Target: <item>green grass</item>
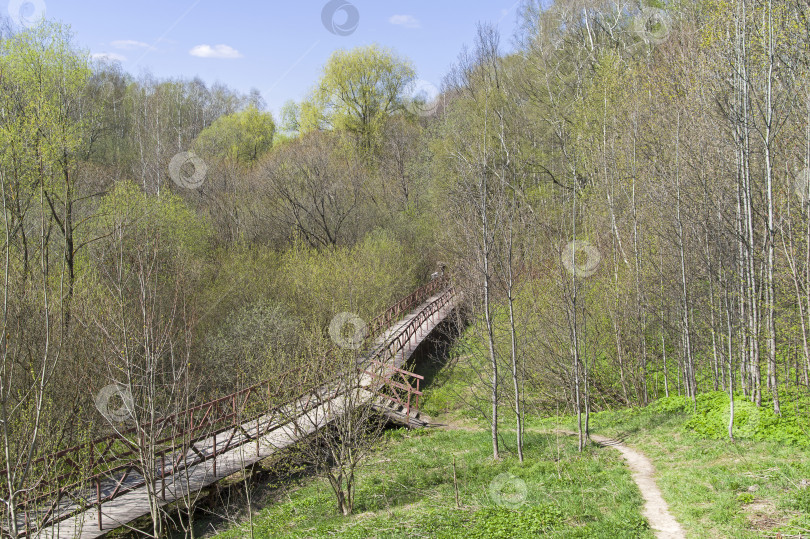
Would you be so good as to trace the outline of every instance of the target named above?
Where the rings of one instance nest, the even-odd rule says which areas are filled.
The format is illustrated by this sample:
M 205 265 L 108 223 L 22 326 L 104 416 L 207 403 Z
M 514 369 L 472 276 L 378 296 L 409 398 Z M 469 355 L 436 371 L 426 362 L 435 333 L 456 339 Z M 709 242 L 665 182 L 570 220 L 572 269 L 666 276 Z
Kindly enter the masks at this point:
M 495 462 L 492 458 L 488 433 L 481 430 L 432 430 L 418 431 L 395 430 L 388 433 L 379 450 L 365 465 L 359 479 L 354 516 L 338 516 L 328 483 L 318 478 L 303 479 L 274 493 L 275 500 L 254 516 L 254 537 L 320 538 L 325 537 L 358 538 L 430 537 L 443 538 L 525 538 L 538 536 L 622 538 L 653 537 L 640 513 L 641 496 L 616 451 L 592 448 L 578 455 L 574 440 L 569 437 L 527 432 L 526 461 L 521 465 L 512 455 Z M 251 535 L 246 524 L 218 535 L 222 538 L 239 538 Z M 455 507 L 452 458 L 456 458 L 456 469 L 461 507 Z M 492 481 L 508 479 L 500 495 Z
M 424 394 L 420 402 L 420 409 L 431 417 L 449 416 L 469 419 L 481 424 L 479 413 L 465 401 L 475 401 L 474 393 L 476 388 L 481 386 L 480 375 L 485 370 L 470 365 L 471 358 L 467 357 L 460 358 L 455 357 L 446 365 L 434 372 L 436 365 L 429 363 L 421 369 L 431 369 L 431 384 L 424 390 Z M 485 390 L 482 394 L 486 394 Z
M 693 413 L 692 402 L 680 397 L 661 399 L 648 407 L 597 413 L 591 415 L 591 433 L 623 438 L 626 443 L 644 452 L 656 467 L 658 484 L 674 516 L 684 527 L 690 537 L 753 537 L 774 536 L 778 533 L 795 536 L 810 533 L 810 488 L 802 488 L 802 480 L 810 480 L 810 464 L 804 427 L 807 417 L 796 412 L 803 409 L 803 396 L 783 401 L 783 418 L 775 418 L 766 403 L 758 410 L 748 402 L 737 401 L 736 442 L 727 440 L 728 398 L 717 392 L 699 396 L 697 413 Z M 555 420 L 534 421 L 536 427 L 551 429 L 559 425 Z M 571 430 L 575 427 L 573 418 L 563 418 L 559 424 Z
M 449 428 L 412 432 L 392 430 L 360 473 L 355 514 L 349 517 L 338 516 L 328 483 L 316 478 L 303 479 L 275 492 L 274 497 L 255 519 L 254 537 L 364 537 L 512 538 L 545 536 L 558 537 L 653 537 L 640 513 L 642 499 L 618 451 L 589 445 L 581 455 L 576 450 L 576 438 L 552 434 L 559 427 L 575 430 L 574 418 L 527 418 L 526 461 L 522 466 L 508 450 L 512 440 L 512 419 L 504 407 L 501 428 L 507 457 L 493 462 L 488 431 L 473 406 L 475 389 L 480 383 L 476 371 L 463 358 L 431 372 L 432 380 L 420 404 L 423 411 Z M 591 415 L 591 433 L 623 438 L 626 443 L 644 452 L 656 466 L 656 479 L 672 512 L 691 537 L 764 537 L 810 535 L 810 487 L 801 488 L 810 478 L 810 398 L 806 393 L 783 392 L 782 417 L 773 415 L 767 396 L 761 409 L 737 397 L 734 443 L 727 439 L 728 397 L 722 393 L 700 395 L 696 412 L 689 400 L 679 397 L 663 398 L 646 407 L 596 413 Z M 495 478 L 513 477 L 525 483 L 525 502 L 519 505 L 498 504 L 489 491 Z M 461 507 L 455 506 L 452 465 L 455 456 Z M 244 524 L 220 535 L 225 538 L 250 536 Z

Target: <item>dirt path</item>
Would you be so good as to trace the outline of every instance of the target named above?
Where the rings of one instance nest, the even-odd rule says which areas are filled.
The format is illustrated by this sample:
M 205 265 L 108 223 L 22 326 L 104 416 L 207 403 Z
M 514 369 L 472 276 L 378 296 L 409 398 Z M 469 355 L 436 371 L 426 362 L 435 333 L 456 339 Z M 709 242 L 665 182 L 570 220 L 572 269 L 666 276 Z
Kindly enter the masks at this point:
M 628 464 L 634 480 L 638 486 L 645 501 L 642 513 L 647 519 L 651 528 L 659 539 L 682 539 L 686 537 L 682 528 L 672 515 L 654 479 L 655 469 L 651 462 L 644 454 L 629 447 L 620 441 L 611 439 L 596 435 L 590 435 L 591 439 L 600 445 L 614 448 L 621 452 Z M 570 431 L 559 431 L 566 434 L 575 436 L 578 434 Z

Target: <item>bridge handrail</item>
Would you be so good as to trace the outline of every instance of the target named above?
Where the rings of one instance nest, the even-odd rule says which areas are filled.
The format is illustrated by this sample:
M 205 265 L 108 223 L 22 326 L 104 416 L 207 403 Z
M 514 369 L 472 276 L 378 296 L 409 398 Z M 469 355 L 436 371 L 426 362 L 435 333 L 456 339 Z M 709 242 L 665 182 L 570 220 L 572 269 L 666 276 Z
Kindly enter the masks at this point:
M 403 314 L 409 312 L 413 305 L 422 303 L 426 299 L 431 296 L 433 292 L 447 283 L 447 279 L 437 278 L 422 286 L 401 300 L 391 306 L 369 324 L 370 328 L 378 328 L 385 324 L 389 325 Z M 166 416 L 158 420 L 159 423 L 166 423 L 176 418 L 181 414 L 192 413 L 199 410 L 256 390 L 265 385 L 283 380 L 290 374 L 299 371 L 303 367 L 298 367 L 291 370 L 283 372 L 279 377 L 266 379 L 235 392 Z M 36 459 L 33 463 L 40 463 L 75 452 L 92 444 L 102 443 L 111 439 L 122 441 L 122 436 L 136 433 L 140 427 L 133 426 L 124 430 L 73 446 Z M 0 470 L 0 478 L 8 474 L 8 468 Z M 379 337 L 380 330 L 369 332 L 375 337 Z
M 411 397 L 415 398 L 414 407 L 418 408 L 418 400 L 422 393 L 419 389 L 420 381 L 425 380 L 422 376 L 415 374 L 398 367 L 392 361 L 398 353 L 403 352 L 417 330 L 422 324 L 452 301 L 456 295 L 453 286 L 448 286 L 446 290 L 437 298 L 428 304 L 405 325 L 389 336 L 383 344 L 375 350 L 370 361 L 380 371 L 389 371 L 399 375 L 407 385 L 394 382 L 391 376 L 386 376 L 373 370 L 364 371 L 378 381 L 375 392 L 394 402 L 403 405 L 406 409 L 405 414 L 409 419 L 411 408 Z M 382 387 L 386 387 L 394 393 L 393 397 L 381 393 Z M 396 388 L 406 393 L 405 402 L 396 394 Z M 416 382 L 416 389 L 408 382 L 408 378 L 414 378 Z M 373 359 L 378 357 L 382 359 Z
M 421 326 L 426 320 L 438 312 L 453 299 L 455 295 L 455 291 L 453 287 L 448 287 L 445 292 L 420 311 L 409 324 L 401 328 L 395 333 L 390 335 L 383 346 L 384 351 L 389 355 L 383 362 L 389 358 L 393 359 L 407 344 L 410 340 L 417 328 Z
M 292 402 L 298 402 L 305 397 L 311 396 L 301 409 L 302 414 L 317 406 L 317 402 L 311 400 L 312 389 L 307 389 L 297 394 L 289 400 L 272 408 L 263 410 L 252 415 L 240 416 L 239 412 L 222 415 L 207 425 L 215 424 L 221 421 L 236 418 L 238 423 L 229 423 L 212 430 L 205 430 L 202 435 L 184 439 L 178 447 L 172 444 L 170 452 L 168 446 L 155 452 L 155 459 L 161 466 L 159 475 L 155 469 L 156 479 L 163 481 L 168 477 L 192 466 L 216 457 L 218 453 L 231 449 L 230 438 L 226 443 L 226 447 L 212 452 L 209 456 L 197 453 L 189 460 L 188 455 L 200 441 L 212 438 L 216 441 L 216 437 L 223 433 L 233 431 L 244 425 L 257 421 L 257 437 L 262 437 L 273 424 L 269 421 L 263 433 L 258 422 L 262 418 L 280 411 Z M 62 493 L 86 485 L 94 485 L 111 478 L 110 474 L 124 470 L 125 474 L 112 494 L 100 497 L 89 503 L 88 507 L 93 507 L 110 501 L 145 484 L 143 479 L 122 488 L 120 487 L 129 472 L 135 470 L 143 474 L 139 460 L 126 460 L 101 472 L 86 476 L 73 483 L 61 485 L 57 488 L 31 498 L 27 498 L 19 505 L 26 505 L 56 496 L 56 500 L 49 513 L 58 502 Z M 257 386 L 252 386 L 234 394 L 216 401 L 224 401 L 233 396 L 243 395 L 247 396 Z M 47 522 L 49 525 L 69 517 L 73 513 L 63 513 Z M 156 446 L 169 441 L 175 442 L 177 438 L 169 436 L 155 442 Z M 199 428 L 193 428 L 182 434 L 194 433 Z M 171 474 L 165 465 L 170 462 Z M 195 407 L 198 411 L 207 405 Z M 83 512 L 87 507 L 77 509 Z M 112 435 L 103 439 L 116 437 Z M 254 439 L 250 437 L 246 443 Z M 202 425 L 205 418 L 198 425 Z M 127 454 L 120 454 L 119 458 Z
M 440 276 L 423 285 L 404 298 L 392 305 L 381 314 L 374 318 L 369 324 L 369 329 L 370 337 L 375 338 L 379 336 L 381 332 L 389 327 L 405 313 L 411 312 L 412 308 L 423 303 L 437 292 L 449 286 L 449 278 L 445 276 Z
M 26 493 L 16 505 L 23 508 L 55 496 L 56 500 L 44 517 L 49 525 L 69 517 L 69 513 L 51 516 L 63 492 L 107 478 L 110 474 L 126 469 L 124 477 L 132 470 L 140 470 L 140 462 L 137 458 L 137 441 L 129 440 L 128 436 L 137 435 L 147 423 L 91 440 L 36 459 L 32 464 L 43 464 L 47 466 L 68 465 L 69 472 L 37 483 L 26 489 Z M 250 397 L 256 394 L 267 385 L 268 405 L 271 399 L 272 386 L 301 371 L 304 365 L 284 372 L 279 376 L 259 382 L 236 392 L 171 414 L 158 420 L 157 425 L 162 429 L 169 425 L 177 425 L 180 418 L 192 426 L 179 433 L 174 432 L 153 442 L 157 448 L 171 441 L 172 453 L 179 453 L 185 467 L 199 464 L 200 458 L 188 463 L 184 457 L 197 442 L 225 432 L 272 413 L 318 389 L 320 385 L 309 388 L 277 406 L 263 409 L 255 414 L 247 416 L 241 415 L 247 410 Z M 449 278 L 439 277 L 432 280 L 392 305 L 370 323 L 369 338 L 377 339 L 387 327 L 440 290 L 449 286 Z M 401 336 L 423 322 L 427 311 L 435 312 L 434 306 L 448 297 L 444 294 L 386 340 L 386 346 L 371 351 L 374 356 L 387 352 L 393 357 L 391 345 Z M 89 504 L 91 508 L 144 485 L 144 480 L 124 488 L 116 488 L 113 493 Z M 82 455 L 89 455 L 91 475 L 72 480 L 81 473 Z M 172 468 L 172 474 L 181 471 L 179 458 Z M 206 411 L 195 425 L 194 415 L 202 410 Z M 177 438 L 183 438 L 180 450 L 175 452 Z M 114 450 L 116 442 L 127 447 L 122 451 Z M 221 423 L 237 418 L 239 425 Z M 222 407 L 226 403 L 230 405 L 228 413 L 223 413 Z M 164 465 L 167 447 L 160 452 Z M 0 477 L 7 476 L 9 469 L 0 470 Z M 93 449 L 102 446 L 102 451 L 97 455 Z M 204 434 L 194 437 L 195 433 L 202 429 Z M 101 471 L 95 472 L 98 466 L 104 467 Z M 163 470 L 160 478 L 166 478 Z

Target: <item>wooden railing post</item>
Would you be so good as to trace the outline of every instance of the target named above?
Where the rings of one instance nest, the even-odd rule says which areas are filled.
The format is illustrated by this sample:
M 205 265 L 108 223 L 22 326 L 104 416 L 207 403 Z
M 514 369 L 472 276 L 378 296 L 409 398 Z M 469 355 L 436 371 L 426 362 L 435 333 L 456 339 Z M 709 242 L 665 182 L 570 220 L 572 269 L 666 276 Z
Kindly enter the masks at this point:
M 97 511 L 98 527 L 100 531 L 103 530 L 102 514 L 101 499 L 101 495 L 100 482 L 97 477 L 95 480 L 96 492 L 97 499 L 96 501 L 98 506 Z
M 213 448 L 212 452 L 213 464 L 213 477 L 216 478 L 217 474 L 217 469 L 216 471 L 217 463 L 217 434 L 215 430 L 213 437 Z
M 166 471 L 165 467 L 166 463 L 166 450 L 164 449 L 161 454 L 161 496 L 164 501 L 165 499 L 165 481 Z

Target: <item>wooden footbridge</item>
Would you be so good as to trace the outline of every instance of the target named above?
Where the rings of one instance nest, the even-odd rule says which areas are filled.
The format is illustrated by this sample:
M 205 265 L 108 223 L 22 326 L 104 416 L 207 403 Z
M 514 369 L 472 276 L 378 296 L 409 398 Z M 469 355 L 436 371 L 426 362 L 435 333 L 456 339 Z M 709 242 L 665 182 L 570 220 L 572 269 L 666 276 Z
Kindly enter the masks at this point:
M 456 307 L 457 295 L 448 280 L 439 276 L 394 305 L 370 323 L 366 349 L 359 357 L 352 389 L 341 383 L 321 383 L 279 403 L 277 388 L 285 387 L 285 379 L 266 380 L 241 391 L 160 419 L 161 427 L 147 432 L 169 432 L 146 443 L 146 429 L 137 427 L 79 445 L 41 459 L 33 464 L 50 471 L 48 480 L 25 486 L 16 503 L 4 506 L 2 536 L 93 539 L 149 513 L 151 509 L 166 505 L 283 450 L 328 424 L 351 407 L 371 405 L 394 421 L 412 428 L 427 425 L 427 419 L 420 414 L 418 407 L 422 377 L 404 369 L 413 352 Z M 4 483 L 9 471 L 5 469 L 0 475 Z M 10 529 L 13 522 L 17 522 L 17 531 Z

